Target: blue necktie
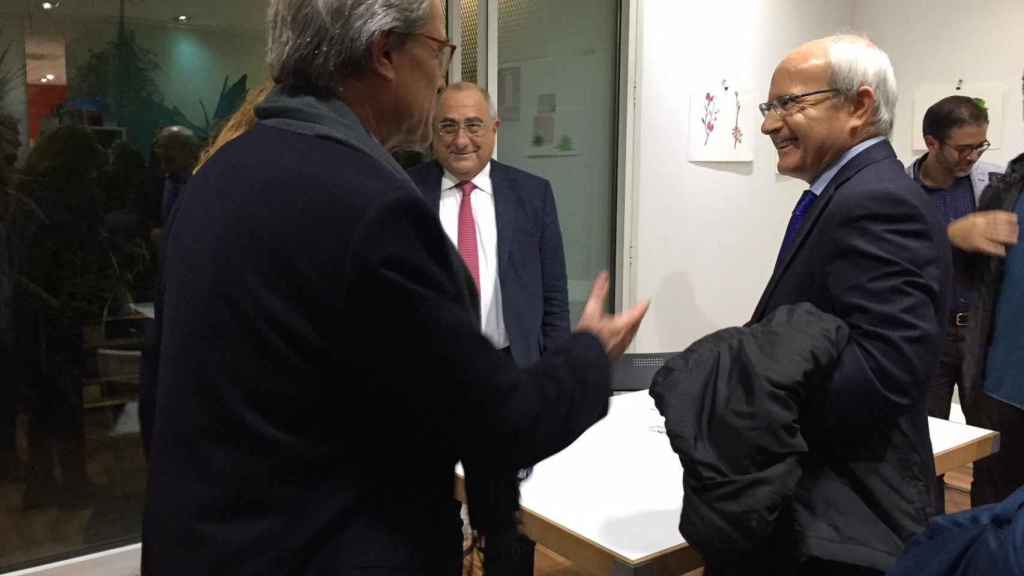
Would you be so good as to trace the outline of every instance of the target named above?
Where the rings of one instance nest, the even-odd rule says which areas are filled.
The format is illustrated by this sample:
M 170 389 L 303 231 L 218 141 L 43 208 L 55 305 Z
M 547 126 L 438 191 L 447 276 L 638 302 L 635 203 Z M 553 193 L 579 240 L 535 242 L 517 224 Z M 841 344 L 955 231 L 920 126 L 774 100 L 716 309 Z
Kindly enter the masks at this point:
M 787 227 L 781 248 L 777 258 L 776 267 L 779 266 L 792 249 L 802 222 L 804 218 L 818 197 L 809 189 L 803 192 L 794 208 L 791 218 Z

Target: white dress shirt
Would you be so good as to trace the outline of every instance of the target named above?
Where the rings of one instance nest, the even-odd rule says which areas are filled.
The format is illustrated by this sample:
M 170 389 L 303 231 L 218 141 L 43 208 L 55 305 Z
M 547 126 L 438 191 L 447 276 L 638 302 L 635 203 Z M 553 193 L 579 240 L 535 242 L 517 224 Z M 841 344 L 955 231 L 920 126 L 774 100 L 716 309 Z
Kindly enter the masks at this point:
M 476 228 L 480 289 L 481 330 L 496 348 L 506 348 L 509 342 L 503 319 L 501 291 L 499 279 L 497 240 L 497 229 L 493 186 L 490 176 L 491 163 L 489 161 L 471 181 L 476 187 L 470 198 Z M 445 170 L 442 178 L 439 211 L 441 224 L 452 243 L 457 247 L 458 241 L 458 218 L 462 193 L 456 186 L 460 181 Z

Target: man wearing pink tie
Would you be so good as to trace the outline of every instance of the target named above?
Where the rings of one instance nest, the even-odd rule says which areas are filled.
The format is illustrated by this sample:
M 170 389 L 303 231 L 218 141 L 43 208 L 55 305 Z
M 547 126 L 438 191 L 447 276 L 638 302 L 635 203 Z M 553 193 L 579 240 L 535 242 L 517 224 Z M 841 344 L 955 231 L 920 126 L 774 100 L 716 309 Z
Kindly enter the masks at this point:
M 497 349 L 506 351 L 521 368 L 534 363 L 547 348 L 570 336 L 566 271 L 562 241 L 552 187 L 547 180 L 492 160 L 499 120 L 488 92 L 475 84 L 463 82 L 446 88 L 439 100 L 431 149 L 436 160 L 411 169 L 409 174 L 431 205 L 437 207 L 442 226 L 461 255 L 478 289 L 482 331 Z M 505 512 L 487 516 L 506 518 L 502 526 L 478 526 L 474 515 L 474 530 L 486 533 L 485 570 L 488 574 L 532 574 L 533 543 L 517 534 L 514 523 L 516 470 L 496 471 L 491 485 L 483 489 L 490 508 Z M 471 512 L 481 510 L 479 499 L 476 508 L 470 503 Z
M 526 366 L 537 360 L 545 350 L 570 335 L 566 271 L 562 241 L 552 187 L 548 181 L 491 159 L 500 122 L 487 92 L 475 84 L 459 83 L 446 88 L 439 101 L 432 147 L 435 160 L 410 169 L 410 176 L 430 203 L 438 208 L 442 226 L 462 256 L 476 282 L 480 298 L 482 330 L 497 349 L 507 349 L 518 366 Z

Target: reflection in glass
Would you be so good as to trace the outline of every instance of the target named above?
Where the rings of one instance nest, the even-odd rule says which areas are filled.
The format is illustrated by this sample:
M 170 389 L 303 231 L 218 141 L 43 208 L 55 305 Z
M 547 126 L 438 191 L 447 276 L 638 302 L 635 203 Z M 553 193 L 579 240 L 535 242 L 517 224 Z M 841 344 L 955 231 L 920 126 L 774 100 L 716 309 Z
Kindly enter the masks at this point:
M 536 0 L 498 0 L 498 115 L 502 122 L 498 135 L 498 156 L 501 161 L 551 180 L 556 199 L 565 251 L 572 322 L 577 321 L 592 281 L 599 271 L 613 269 L 616 133 L 618 70 L 617 66 L 619 0 L 560 0 L 556 3 Z
M 243 101 L 250 88 L 265 81 L 263 15 L 249 9 L 213 22 L 190 16 L 183 25 L 161 13 L 162 2 L 97 1 L 65 4 L 44 13 L 39 3 L 15 3 L 0 14 L 0 19 L 0 104 L 0 571 L 139 540 L 146 478 L 138 421 L 138 384 L 145 319 L 131 304 L 153 301 L 161 230 L 175 200 L 188 193 L 186 183 L 197 152 Z

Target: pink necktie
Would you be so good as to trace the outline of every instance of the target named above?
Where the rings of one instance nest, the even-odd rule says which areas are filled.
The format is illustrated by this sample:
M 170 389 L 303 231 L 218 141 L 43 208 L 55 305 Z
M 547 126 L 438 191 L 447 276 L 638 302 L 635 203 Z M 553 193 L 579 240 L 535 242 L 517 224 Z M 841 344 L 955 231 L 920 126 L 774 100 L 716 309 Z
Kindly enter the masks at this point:
M 458 250 L 471 274 L 478 290 L 480 289 L 477 238 L 475 223 L 472 210 L 471 195 L 476 187 L 472 182 L 466 181 L 456 184 L 462 193 L 459 209 L 458 226 Z

